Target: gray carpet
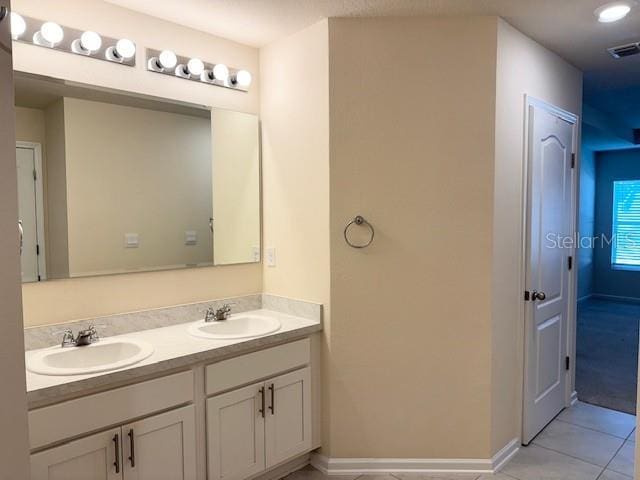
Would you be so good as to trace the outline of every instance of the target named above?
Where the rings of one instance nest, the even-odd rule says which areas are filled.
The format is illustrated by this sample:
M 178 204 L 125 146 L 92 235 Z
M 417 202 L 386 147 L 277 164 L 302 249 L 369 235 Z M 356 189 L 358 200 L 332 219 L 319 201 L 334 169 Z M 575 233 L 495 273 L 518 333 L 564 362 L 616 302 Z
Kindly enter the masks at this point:
M 635 304 L 596 299 L 589 299 L 578 304 L 576 380 L 576 388 L 580 401 L 636 415 L 637 378 L 638 374 L 638 343 L 640 312 L 640 304 Z

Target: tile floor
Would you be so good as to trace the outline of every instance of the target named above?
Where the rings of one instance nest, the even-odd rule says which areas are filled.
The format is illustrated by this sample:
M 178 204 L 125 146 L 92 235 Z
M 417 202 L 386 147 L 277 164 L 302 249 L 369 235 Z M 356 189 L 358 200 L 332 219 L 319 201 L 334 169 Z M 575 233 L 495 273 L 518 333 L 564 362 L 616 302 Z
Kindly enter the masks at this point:
M 497 474 L 386 474 L 362 476 L 359 480 L 575 480 L 632 480 L 634 470 L 635 440 L 635 416 L 579 402 L 579 403 L 563 412 L 527 447 L 523 447 L 509 463 Z M 286 480 L 355 480 L 358 476 L 327 477 L 310 466 L 286 476 Z

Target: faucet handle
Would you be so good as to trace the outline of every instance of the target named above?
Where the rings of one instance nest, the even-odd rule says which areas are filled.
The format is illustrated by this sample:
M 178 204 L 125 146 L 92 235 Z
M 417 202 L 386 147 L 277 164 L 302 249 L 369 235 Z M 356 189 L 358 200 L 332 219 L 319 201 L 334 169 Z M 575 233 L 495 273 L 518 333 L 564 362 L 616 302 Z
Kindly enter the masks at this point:
M 62 333 L 63 335 L 62 341 L 61 344 L 62 347 L 75 346 L 76 340 L 71 329 L 65 329 L 65 330 L 55 333 Z

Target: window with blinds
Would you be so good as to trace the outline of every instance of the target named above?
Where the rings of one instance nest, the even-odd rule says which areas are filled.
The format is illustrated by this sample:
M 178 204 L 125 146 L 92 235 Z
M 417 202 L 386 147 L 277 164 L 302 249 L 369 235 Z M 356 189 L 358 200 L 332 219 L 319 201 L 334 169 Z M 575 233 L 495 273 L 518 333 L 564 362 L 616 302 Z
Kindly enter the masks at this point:
M 633 180 L 629 181 L 614 181 L 613 188 L 613 223 L 612 267 L 640 269 L 640 180 Z

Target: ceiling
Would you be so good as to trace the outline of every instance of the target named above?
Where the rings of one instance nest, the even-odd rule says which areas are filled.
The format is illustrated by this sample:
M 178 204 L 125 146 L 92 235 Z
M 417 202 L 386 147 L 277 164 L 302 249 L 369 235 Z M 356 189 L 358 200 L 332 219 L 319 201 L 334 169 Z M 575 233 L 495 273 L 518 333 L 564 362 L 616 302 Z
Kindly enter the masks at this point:
M 179 0 L 167 1 L 131 0 L 105 0 L 111 3 L 242 43 L 258 47 L 300 30 L 326 17 L 367 17 L 433 15 L 500 15 L 523 32 L 557 53 L 588 74 L 587 81 L 595 85 L 607 86 L 640 83 L 640 56 L 619 60 L 612 59 L 606 51 L 607 47 L 640 40 L 640 0 L 633 0 L 637 5 L 624 20 L 611 24 L 599 24 L 594 17 L 593 10 L 611 0 Z

